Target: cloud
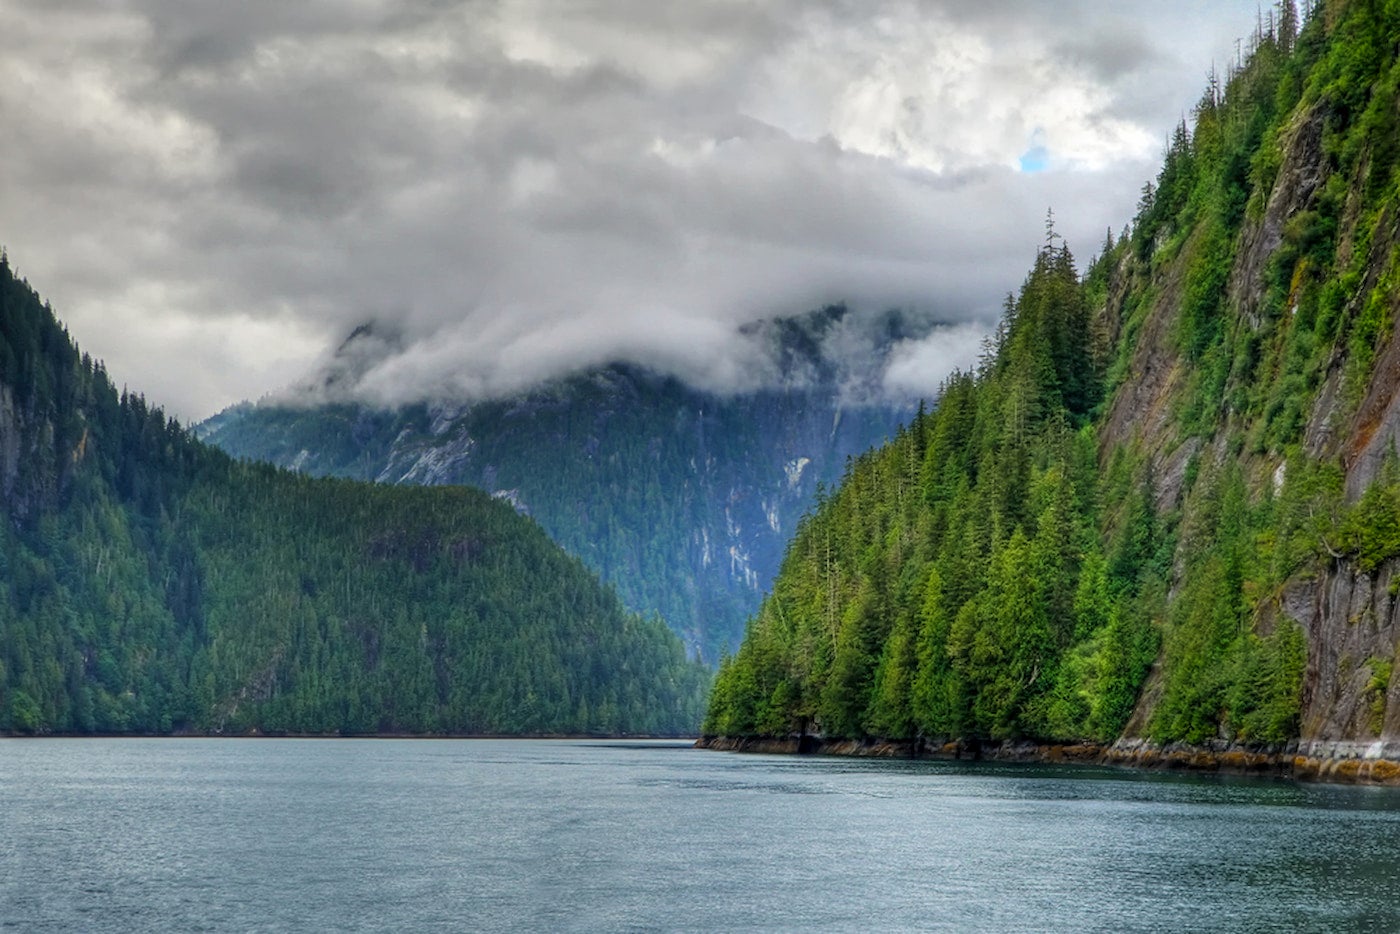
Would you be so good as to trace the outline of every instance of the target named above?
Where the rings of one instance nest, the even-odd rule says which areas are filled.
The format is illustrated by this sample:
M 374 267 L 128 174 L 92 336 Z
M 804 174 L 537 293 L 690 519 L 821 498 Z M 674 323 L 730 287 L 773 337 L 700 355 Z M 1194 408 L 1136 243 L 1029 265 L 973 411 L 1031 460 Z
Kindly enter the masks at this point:
M 569 369 L 626 357 L 710 387 L 738 386 L 759 371 L 739 334 L 744 323 L 843 302 L 862 309 L 907 308 L 968 327 L 940 333 L 958 353 L 975 351 L 960 337 L 986 326 L 1032 260 L 1048 205 L 1083 259 L 1130 215 L 1142 182 L 1154 172 L 1163 135 L 1198 96 L 1206 72 L 1253 23 L 1254 7 L 1241 2 L 1179 5 L 999 2 L 643 2 L 639 0 L 473 0 L 249 2 L 1 0 L 0 101 L 8 139 L 0 170 L 0 242 L 91 350 L 121 379 L 188 419 L 291 383 L 325 361 L 356 326 L 373 321 L 395 342 L 343 384 L 375 402 L 510 392 Z M 917 366 L 944 367 L 931 345 L 908 355 L 895 385 L 918 386 Z
M 978 353 L 991 331 L 977 324 L 966 323 L 959 325 L 934 328 L 924 339 L 904 341 L 895 348 L 883 377 L 885 392 L 896 397 L 932 399 L 936 397 L 944 380 L 955 371 L 971 369 Z

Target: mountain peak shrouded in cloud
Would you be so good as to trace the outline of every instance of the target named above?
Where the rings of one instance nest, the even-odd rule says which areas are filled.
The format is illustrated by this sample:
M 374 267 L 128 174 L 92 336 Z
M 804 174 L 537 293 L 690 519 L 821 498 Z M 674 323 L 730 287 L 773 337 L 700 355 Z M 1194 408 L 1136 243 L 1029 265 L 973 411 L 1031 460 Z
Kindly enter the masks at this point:
M 762 319 L 734 327 L 727 335 L 717 336 L 708 352 L 696 358 L 703 366 L 658 346 L 634 345 L 633 352 L 590 359 L 575 353 L 573 366 L 562 357 L 536 355 L 545 365 L 500 367 L 493 363 L 502 353 L 498 346 L 460 346 L 445 358 L 453 363 L 435 384 L 412 362 L 433 357 L 436 348 L 406 346 L 400 333 L 373 321 L 355 327 L 307 378 L 265 397 L 271 403 L 295 407 L 352 402 L 386 410 L 420 401 L 459 403 L 516 395 L 555 377 L 622 364 L 677 378 L 695 388 L 722 397 L 768 389 L 835 389 L 843 405 L 901 405 L 936 395 L 943 377 L 970 359 L 986 334 L 980 324 L 947 324 L 920 313 L 894 309 L 877 312 L 832 305 L 802 315 Z
M 390 401 L 444 392 L 496 393 L 614 359 L 638 360 L 706 387 L 744 383 L 756 365 L 735 335 L 752 322 L 844 302 L 855 308 L 925 308 L 938 320 L 985 328 L 1036 246 L 1040 215 L 1054 203 L 1071 242 L 1095 243 L 1105 224 L 1121 224 L 1160 154 L 1160 139 L 1197 97 L 1204 61 L 1224 60 L 1256 14 L 1253 3 L 928 2 L 796 3 L 490 2 L 130 2 L 1 0 L 0 99 L 8 139 L 0 176 L 0 232 L 27 273 L 45 281 L 76 335 L 125 380 L 186 419 L 303 379 L 347 333 L 366 321 L 395 340 L 355 382 L 366 394 Z M 906 347 L 904 375 L 936 360 L 938 347 Z M 1035 162 L 1037 133 L 1049 159 Z

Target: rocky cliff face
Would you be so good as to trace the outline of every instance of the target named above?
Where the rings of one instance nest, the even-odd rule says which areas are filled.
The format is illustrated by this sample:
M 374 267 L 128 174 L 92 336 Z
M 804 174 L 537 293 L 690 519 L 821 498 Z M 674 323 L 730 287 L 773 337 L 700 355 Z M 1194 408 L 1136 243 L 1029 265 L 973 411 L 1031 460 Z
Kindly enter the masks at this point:
M 1311 508 L 1331 510 L 1333 525 L 1377 482 L 1400 441 L 1400 298 L 1395 272 L 1400 223 L 1393 201 L 1393 171 L 1384 157 L 1392 142 L 1358 129 L 1355 114 L 1319 81 L 1267 145 L 1277 147 L 1277 170 L 1269 187 L 1259 190 L 1238 234 L 1222 308 L 1233 345 L 1263 358 L 1252 371 L 1236 363 L 1223 393 L 1284 381 L 1286 332 L 1300 314 L 1332 313 L 1340 322 L 1331 345 L 1317 352 L 1319 363 L 1305 378 L 1313 388 L 1294 391 L 1310 400 L 1295 441 L 1285 435 L 1266 440 L 1258 408 L 1226 404 L 1213 431 L 1185 431 L 1179 418 L 1193 363 L 1182 353 L 1178 339 L 1184 288 L 1199 231 L 1192 234 L 1176 258 L 1143 277 L 1142 264 L 1130 260 L 1120 269 L 1105 312 L 1115 328 L 1122 329 L 1130 296 L 1148 294 L 1151 304 L 1132 352 L 1128 375 L 1109 408 L 1100 439 L 1103 451 L 1136 444 L 1150 453 L 1158 480 L 1158 507 L 1163 513 L 1190 516 L 1194 507 L 1186 472 L 1231 461 L 1243 464 L 1255 502 L 1280 495 L 1288 476 L 1290 452 L 1340 476 L 1339 498 L 1317 498 Z M 1317 561 L 1256 603 L 1255 628 L 1268 633 L 1280 621 L 1292 621 L 1307 637 L 1307 663 L 1302 686 L 1298 749 L 1323 756 L 1400 758 L 1400 680 L 1391 677 L 1400 641 L 1400 566 L 1394 558 L 1366 568 L 1318 533 Z M 1161 697 L 1160 666 L 1148 683 L 1129 727 L 1129 737 L 1145 735 Z M 1392 122 L 1398 106 L 1392 88 L 1376 88 L 1370 106 Z M 1334 252 L 1320 251 L 1331 267 L 1322 269 L 1307 240 L 1325 227 Z M 1327 4 L 1328 29 L 1343 21 L 1340 4 Z M 1374 330 L 1357 338 L 1356 329 L 1369 318 Z
M 1400 645 L 1400 619 L 1397 615 L 1400 563 L 1392 558 L 1367 572 L 1352 559 L 1332 557 L 1315 575 L 1292 584 L 1281 600 L 1282 612 L 1305 629 L 1310 649 L 1303 690 L 1301 738 L 1313 742 L 1346 741 L 1370 747 L 1370 753 L 1400 760 L 1400 703 L 1395 703 L 1400 680 L 1390 676 Z M 1388 290 L 1388 319 L 1396 323 L 1382 339 L 1377 362 L 1360 405 L 1350 417 L 1338 401 L 1346 360 L 1340 353 L 1333 363 L 1306 430 L 1316 456 L 1342 466 L 1346 501 L 1354 504 L 1379 478 L 1385 458 L 1394 456 L 1400 433 L 1400 314 L 1400 292 Z M 1382 257 L 1392 254 L 1397 228 L 1392 216 L 1384 240 L 1372 246 Z M 1361 297 L 1375 290 L 1374 280 L 1356 293 Z M 1374 274 L 1383 265 L 1378 262 L 1367 264 Z
M 1400 776 L 1400 711 L 1396 711 L 1400 571 L 1400 7 L 1331 0 L 1316 5 L 1300 33 L 1283 14 L 1252 38 L 1251 51 L 1173 133 L 1157 183 L 1145 186 L 1134 222 L 1080 274 L 1052 233 L 977 372 L 947 386 L 939 408 L 855 468 L 804 530 L 740 650 L 718 675 L 705 732 L 733 740 L 815 737 L 830 750 L 850 741 L 862 748 L 1071 748 L 1117 761 L 1210 768 L 1259 768 L 1387 781 Z

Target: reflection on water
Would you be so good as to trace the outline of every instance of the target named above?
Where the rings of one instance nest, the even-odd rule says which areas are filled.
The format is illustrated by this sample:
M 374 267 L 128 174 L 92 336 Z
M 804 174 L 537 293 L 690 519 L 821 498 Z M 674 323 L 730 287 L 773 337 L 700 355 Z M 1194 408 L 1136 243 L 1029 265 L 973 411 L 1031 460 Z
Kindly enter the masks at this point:
M 736 755 L 659 742 L 298 740 L 0 740 L 0 929 L 28 930 L 887 930 L 1400 930 L 1400 794 L 1397 790 L 1139 773 L 1098 768 Z

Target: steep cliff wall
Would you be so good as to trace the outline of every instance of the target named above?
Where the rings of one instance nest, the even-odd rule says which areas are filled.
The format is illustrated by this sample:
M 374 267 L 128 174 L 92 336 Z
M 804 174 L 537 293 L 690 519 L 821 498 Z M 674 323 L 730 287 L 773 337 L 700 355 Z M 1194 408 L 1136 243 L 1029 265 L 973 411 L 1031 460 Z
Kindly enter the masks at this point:
M 1389 781 L 1400 775 L 1397 598 L 1400 586 L 1400 7 L 1338 0 L 1317 5 L 1300 34 L 1287 27 L 1260 32 L 1245 63 L 1208 89 L 1171 138 L 1157 183 L 1146 187 L 1132 227 L 1070 284 L 1068 251 L 1050 239 L 1004 321 L 995 355 L 948 385 L 938 410 L 857 467 L 789 553 L 774 593 L 716 684 L 707 730 L 732 742 L 797 735 L 826 750 L 960 750 L 1051 756 L 1053 748 L 1135 764 L 1255 769 Z M 1087 333 L 1078 310 L 1093 307 Z
M 1181 314 L 1204 224 L 1189 232 L 1178 252 L 1166 258 L 1129 256 L 1118 268 L 1103 313 L 1120 329 L 1133 312 L 1131 302 L 1146 296 L 1148 308 L 1130 350 L 1128 375 L 1112 398 L 1099 436 L 1104 457 L 1122 446 L 1138 446 L 1152 459 L 1158 481 L 1158 509 L 1188 525 L 1199 507 L 1185 474 L 1231 463 L 1241 465 L 1255 504 L 1281 495 L 1292 462 L 1336 471 L 1335 490 L 1312 499 L 1307 508 L 1327 513 L 1335 530 L 1366 491 L 1376 487 L 1400 437 L 1400 294 L 1396 286 L 1396 250 L 1400 237 L 1389 152 L 1397 102 L 1393 93 L 1394 47 L 1382 49 L 1369 78 L 1352 73 L 1352 82 L 1369 82 L 1369 96 L 1348 101 L 1327 63 L 1348 31 L 1341 4 L 1312 25 L 1314 51 L 1293 50 L 1293 59 L 1315 56 L 1297 71 L 1312 82 L 1295 108 L 1253 155 L 1256 180 L 1276 161 L 1271 184 L 1259 186 L 1234 238 L 1234 254 L 1219 311 L 1232 360 L 1216 422 L 1205 429 L 1185 423 L 1193 361 L 1181 346 Z M 1396 561 L 1392 558 L 1365 567 L 1318 530 L 1311 561 L 1253 600 L 1252 624 L 1265 634 L 1284 619 L 1299 626 L 1307 639 L 1307 662 L 1301 685 L 1298 735 L 1305 749 L 1391 757 L 1400 753 L 1400 713 L 1392 702 L 1400 686 L 1391 676 L 1397 652 Z M 1306 417 L 1294 430 L 1269 432 L 1262 426 L 1273 410 L 1249 403 L 1286 394 L 1301 398 Z M 1150 678 L 1127 729 L 1129 736 L 1148 735 L 1162 694 L 1160 664 Z M 1313 326 L 1311 359 L 1296 363 L 1301 331 Z M 1331 314 L 1336 321 L 1330 333 L 1298 317 Z M 1179 552 L 1172 592 L 1179 594 L 1188 561 Z

